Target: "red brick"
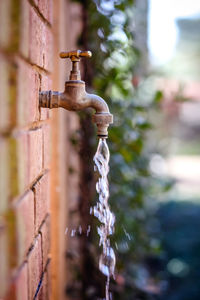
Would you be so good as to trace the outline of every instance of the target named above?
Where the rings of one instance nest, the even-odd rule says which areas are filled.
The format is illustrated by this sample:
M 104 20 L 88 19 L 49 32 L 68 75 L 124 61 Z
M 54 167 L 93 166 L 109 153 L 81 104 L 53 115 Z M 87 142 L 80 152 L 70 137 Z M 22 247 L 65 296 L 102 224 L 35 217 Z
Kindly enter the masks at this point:
M 42 127 L 43 134 L 43 167 L 44 169 L 48 169 L 50 165 L 51 151 L 51 128 L 49 124 Z
M 4 297 L 8 289 L 9 275 L 9 252 L 8 241 L 8 237 L 6 229 L 2 229 L 1 227 L 0 232 L 0 299 Z M 2 225 L 1 223 L 0 226 Z
M 9 183 L 9 170 L 8 166 L 9 160 L 9 147 L 8 140 L 6 139 L 0 138 L 0 193 L 1 197 L 0 204 L 0 214 L 4 213 L 7 210 L 8 206 L 9 192 L 10 188 Z
M 28 298 L 28 274 L 27 263 L 25 263 L 20 269 L 16 275 L 16 276 L 11 285 L 9 289 L 9 291 L 5 299 L 6 300 L 27 300 Z
M 29 37 L 30 55 L 29 55 L 32 62 L 45 69 L 51 71 L 52 69 L 52 33 L 50 29 L 48 27 L 37 14 L 33 8 L 31 8 L 30 11 L 30 35 Z
M 29 131 L 28 134 L 29 155 L 29 164 L 30 182 L 31 182 L 41 173 L 42 169 L 42 158 L 43 154 L 42 147 L 42 132 L 41 128 L 38 129 Z
M 17 116 L 18 124 L 21 125 L 25 125 L 33 122 L 37 120 L 39 116 L 39 78 L 38 74 L 32 67 L 22 60 L 18 59 L 18 79 L 17 108 Z
M 13 176 L 13 181 L 15 176 L 15 181 L 19 180 L 18 181 L 18 190 L 19 194 L 22 194 L 29 183 L 29 171 L 28 166 L 29 162 L 28 143 L 28 133 L 25 131 L 21 131 L 17 137 L 16 135 L 17 145 L 17 165 L 18 165 L 17 169 L 17 173 L 14 173 Z
M 50 299 L 51 291 L 51 277 L 52 279 L 51 275 L 52 277 L 51 270 L 51 261 L 50 261 L 47 266 L 46 269 L 47 274 L 48 288 L 48 297 L 50 297 L 46 299 Z
M 39 227 L 47 214 L 49 211 L 49 204 L 50 200 L 49 193 L 49 172 L 43 175 L 38 182 L 34 185 L 33 189 L 35 194 L 35 214 L 36 212 L 35 218 L 36 232 L 38 231 Z
M 17 266 L 17 245 L 16 226 L 16 216 L 13 209 L 10 209 L 6 212 L 5 217 L 6 228 L 8 240 L 8 248 L 9 262 L 9 266 L 11 270 Z
M 38 295 L 37 300 L 49 300 L 50 298 L 49 299 L 48 288 L 48 277 L 47 272 L 45 272 L 43 277 L 42 284 L 39 291 Z
M 29 248 L 30 248 L 32 241 L 34 237 L 34 195 L 32 191 L 28 191 L 28 192 L 17 204 L 15 209 L 16 217 L 17 234 L 18 254 L 18 264 L 22 263 Z
M 9 64 L 6 60 L 3 55 L 0 55 L 0 84 L 1 88 L 0 99 L 0 108 L 1 106 L 0 113 L 0 131 L 3 131 L 7 129 L 10 125 L 10 115 L 9 96 Z
M 0 1 L 0 46 L 4 48 L 8 46 L 10 42 L 11 34 L 10 18 L 11 2 L 12 1 Z
M 38 6 L 38 1 L 40 0 L 33 0 L 33 1 L 36 6 Z
M 10 177 L 9 180 L 9 198 L 12 198 L 18 195 L 19 195 L 19 184 L 18 159 L 18 151 L 17 146 L 18 142 L 16 138 L 16 137 L 11 136 L 9 139 L 9 163 L 8 165 Z
M 48 17 L 47 18 L 51 25 L 53 22 L 53 0 L 49 0 L 48 3 Z
M 44 24 L 36 13 L 32 7 L 30 10 L 30 32 L 29 39 L 30 53 L 29 55 L 32 62 L 42 67 L 43 67 L 43 59 L 42 59 L 44 52 L 44 50 L 42 46 L 42 39 L 45 38 L 44 33 L 44 29 L 45 25 Z
M 45 41 L 43 46 L 44 48 L 44 57 L 43 55 L 44 68 L 49 71 L 52 71 L 53 69 L 53 36 L 52 32 L 47 25 L 46 27 L 45 25 Z
M 42 238 L 42 248 L 43 264 L 43 268 L 45 268 L 48 258 L 50 250 L 50 217 L 48 216 L 45 220 L 45 222 L 43 223 L 41 228 L 40 231 Z
M 30 6 L 27 0 L 21 0 L 21 8 L 20 25 L 20 51 L 24 57 L 28 58 L 29 52 L 29 25 L 30 27 L 29 20 L 29 12 Z
M 28 298 L 28 270 L 27 263 L 25 263 L 20 270 L 20 271 L 17 277 L 16 282 L 16 300 L 27 300 Z
M 29 299 L 33 299 L 37 289 L 38 285 L 40 281 L 40 278 L 42 274 L 42 261 L 41 242 L 41 237 L 39 234 L 37 237 L 33 248 L 29 254 L 28 259 L 28 277 L 29 295 Z
M 51 0 L 38 0 L 38 6 L 40 11 L 43 15 L 45 18 L 45 19 L 49 21 L 49 23 L 52 23 L 53 11 L 53 1 Z
M 43 279 L 40 291 L 39 292 L 37 300 L 48 300 L 50 299 L 51 291 L 51 273 L 50 275 L 51 266 L 50 262 L 49 262 L 45 270 Z
M 20 29 L 20 0 L 16 0 L 12 1 L 0 1 L 0 46 L 4 48 L 10 52 L 14 52 L 18 50 L 19 45 Z
M 28 136 L 26 131 L 22 131 L 14 134 L 8 139 L 9 145 L 8 153 L 9 155 L 9 161 L 6 167 L 8 169 L 9 173 L 9 197 L 11 198 L 17 196 L 22 193 L 23 193 L 29 181 L 28 162 Z
M 17 67 L 16 63 L 7 61 L 7 60 L 4 55 L 0 55 L 0 83 L 1 87 L 0 100 L 0 104 L 1 108 L 0 113 L 0 131 L 7 131 L 13 126 L 16 124 L 16 97 L 17 93 L 16 91 L 17 71 Z

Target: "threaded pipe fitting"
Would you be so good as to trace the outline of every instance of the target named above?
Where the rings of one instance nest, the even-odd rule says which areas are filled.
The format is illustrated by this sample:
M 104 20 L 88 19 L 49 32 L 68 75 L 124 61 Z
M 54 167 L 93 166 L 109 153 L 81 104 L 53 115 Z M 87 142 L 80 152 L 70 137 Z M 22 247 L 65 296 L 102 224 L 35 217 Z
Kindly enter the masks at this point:
M 58 108 L 59 106 L 60 93 L 56 91 L 52 91 L 51 90 L 47 91 L 44 91 L 40 92 L 39 97 L 39 106 L 52 109 L 50 108 Z
M 109 113 L 97 113 L 92 116 L 92 119 L 95 124 L 96 122 L 97 128 L 97 134 L 100 138 L 101 137 L 107 138 L 108 136 L 108 128 L 109 124 L 113 123 L 113 115 Z

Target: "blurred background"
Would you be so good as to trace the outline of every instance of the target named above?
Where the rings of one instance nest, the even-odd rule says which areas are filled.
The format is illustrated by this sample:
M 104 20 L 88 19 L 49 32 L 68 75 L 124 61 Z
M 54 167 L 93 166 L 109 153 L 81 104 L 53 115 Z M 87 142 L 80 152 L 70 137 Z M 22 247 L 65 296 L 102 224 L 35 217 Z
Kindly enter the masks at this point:
M 115 299 L 156 299 L 185 300 L 200 299 L 199 276 L 199 257 L 200 239 L 199 228 L 200 164 L 199 150 L 200 110 L 199 66 L 200 54 L 200 1 L 179 0 L 119 1 L 105 1 L 101 0 L 89 5 L 89 33 L 88 44 L 97 56 L 93 81 L 94 88 L 100 92 L 101 96 L 109 99 L 109 104 L 115 117 L 115 123 L 110 130 L 108 143 L 111 151 L 110 176 L 110 204 L 116 216 L 116 232 L 112 239 L 117 257 L 116 280 L 111 286 Z M 93 39 L 97 32 L 98 40 Z M 97 239 L 94 231 L 93 240 Z
M 58 110 L 51 112 L 39 107 L 39 90 L 62 90 L 71 68 L 70 63 L 60 62 L 58 52 L 73 49 L 91 50 L 93 54 L 91 60 L 84 60 L 81 65 L 82 80 L 86 82 L 87 90 L 99 95 L 106 100 L 114 117 L 114 123 L 109 129 L 108 145 L 111 153 L 109 178 L 110 190 L 110 206 L 116 217 L 115 233 L 111 238 L 111 243 L 116 255 L 116 278 L 111 280 L 110 289 L 115 300 L 200 300 L 200 232 L 200 84 L 200 0 L 7 0 L 0 0 L 0 198 L 0 298 L 6 300 L 47 299 L 90 300 L 105 298 L 105 276 L 99 271 L 98 262 L 101 251 L 97 230 L 98 222 L 90 213 L 90 207 L 95 205 L 97 198 L 95 187 L 96 179 L 93 168 L 93 158 L 97 145 L 96 130 L 91 121 L 91 111 L 77 113 Z

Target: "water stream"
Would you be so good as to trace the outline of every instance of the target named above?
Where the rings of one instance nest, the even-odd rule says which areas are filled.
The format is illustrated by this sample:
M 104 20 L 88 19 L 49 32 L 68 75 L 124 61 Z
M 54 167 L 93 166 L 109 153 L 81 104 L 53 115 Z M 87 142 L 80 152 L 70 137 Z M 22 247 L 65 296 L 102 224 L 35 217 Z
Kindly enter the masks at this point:
M 106 142 L 106 139 L 100 138 L 96 153 L 94 157 L 94 164 L 95 162 L 94 170 L 98 173 L 99 177 L 96 186 L 96 190 L 99 195 L 99 198 L 96 204 L 93 208 L 93 213 L 95 217 L 97 217 L 100 222 L 100 227 L 99 225 L 97 229 L 99 237 L 99 246 L 102 246 L 102 253 L 99 259 L 99 269 L 107 278 L 105 292 L 105 299 L 110 300 L 112 296 L 109 291 L 109 287 L 111 275 L 114 279 L 115 264 L 116 260 L 114 251 L 110 244 L 110 237 L 114 232 L 115 215 L 111 211 L 108 203 L 109 195 L 109 185 L 107 177 L 109 172 L 109 163 L 110 155 L 108 146 Z

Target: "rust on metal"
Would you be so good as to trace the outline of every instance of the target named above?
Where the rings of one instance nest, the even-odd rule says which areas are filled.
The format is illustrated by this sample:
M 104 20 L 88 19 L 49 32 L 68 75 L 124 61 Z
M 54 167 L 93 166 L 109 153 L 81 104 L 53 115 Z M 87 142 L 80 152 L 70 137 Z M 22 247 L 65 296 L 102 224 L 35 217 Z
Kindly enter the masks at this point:
M 72 62 L 72 69 L 69 80 L 65 82 L 65 89 L 63 93 L 52 91 L 41 91 L 39 97 L 40 107 L 53 108 L 62 107 L 67 110 L 72 111 L 78 111 L 82 110 L 86 108 L 93 108 L 96 112 L 93 117 L 93 121 L 97 126 L 97 135 L 101 137 L 108 137 L 108 131 L 107 131 L 109 124 L 113 123 L 113 116 L 114 115 L 110 114 L 108 106 L 104 99 L 96 95 L 87 93 L 85 87 L 85 82 L 81 80 L 79 65 L 80 58 L 84 57 L 88 58 L 92 56 L 92 53 L 89 51 L 85 51 L 77 50 L 75 51 L 65 52 L 61 52 L 60 55 L 61 58 L 70 58 Z
M 62 52 L 60 53 L 60 57 L 63 58 L 70 58 L 72 62 L 73 61 L 77 61 L 78 60 L 76 59 L 81 60 L 79 59 L 85 57 L 88 58 L 92 57 L 92 53 L 91 51 L 87 51 L 75 50 L 76 51 Z

